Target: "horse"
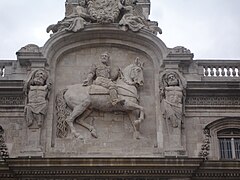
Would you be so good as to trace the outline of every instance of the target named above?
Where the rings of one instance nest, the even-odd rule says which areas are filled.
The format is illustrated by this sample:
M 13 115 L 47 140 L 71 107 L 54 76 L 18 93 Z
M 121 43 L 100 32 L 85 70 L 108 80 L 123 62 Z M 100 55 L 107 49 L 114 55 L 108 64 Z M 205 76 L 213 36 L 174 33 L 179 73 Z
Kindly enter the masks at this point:
M 97 132 L 93 125 L 88 124 L 84 121 L 92 112 L 94 110 L 99 110 L 104 112 L 108 112 L 123 111 L 127 113 L 132 124 L 134 132 L 132 136 L 136 139 L 140 139 L 140 133 L 139 131 L 141 122 L 144 120 L 144 108 L 139 105 L 138 87 L 143 86 L 144 82 L 143 75 L 143 64 L 137 58 L 134 63 L 130 64 L 123 70 L 121 70 L 120 76 L 117 78 L 116 83 L 118 91 L 118 95 L 119 99 L 125 100 L 123 104 L 112 105 L 108 90 L 106 88 L 96 85 L 84 86 L 81 84 L 77 84 L 69 86 L 65 89 L 61 90 L 56 96 L 57 124 L 57 136 L 62 138 L 67 136 L 69 130 L 77 138 L 84 139 L 76 130 L 73 123 L 75 122 L 80 125 L 88 129 L 93 137 L 97 138 Z M 138 118 L 134 115 L 136 111 L 141 113 L 138 114 Z M 66 110 L 70 108 L 71 112 Z

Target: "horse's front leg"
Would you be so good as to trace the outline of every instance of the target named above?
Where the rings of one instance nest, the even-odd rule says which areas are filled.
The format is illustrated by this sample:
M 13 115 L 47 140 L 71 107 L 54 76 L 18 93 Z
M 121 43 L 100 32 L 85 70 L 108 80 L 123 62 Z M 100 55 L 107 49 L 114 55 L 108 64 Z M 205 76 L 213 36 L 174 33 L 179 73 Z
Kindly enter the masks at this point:
M 96 138 L 98 137 L 97 134 L 97 132 L 93 125 L 91 125 L 83 121 L 92 113 L 92 110 L 87 109 L 82 115 L 80 119 L 76 120 L 76 124 L 77 123 L 82 126 L 89 130 L 90 131 L 92 136 Z

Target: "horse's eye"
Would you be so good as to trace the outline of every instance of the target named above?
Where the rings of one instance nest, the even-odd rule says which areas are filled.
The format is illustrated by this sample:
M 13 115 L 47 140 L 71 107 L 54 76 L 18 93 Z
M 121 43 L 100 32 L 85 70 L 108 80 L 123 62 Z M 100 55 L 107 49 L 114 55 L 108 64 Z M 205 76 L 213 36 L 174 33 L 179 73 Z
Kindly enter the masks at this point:
M 138 69 L 135 70 L 138 72 L 140 72 L 142 70 L 138 68 Z

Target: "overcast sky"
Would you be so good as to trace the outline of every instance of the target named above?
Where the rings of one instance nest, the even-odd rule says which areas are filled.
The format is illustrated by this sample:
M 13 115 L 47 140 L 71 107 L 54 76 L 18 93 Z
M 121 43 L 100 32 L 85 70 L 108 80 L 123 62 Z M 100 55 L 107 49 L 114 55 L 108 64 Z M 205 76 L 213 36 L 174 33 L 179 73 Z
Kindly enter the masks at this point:
M 150 19 L 158 22 L 163 31 L 163 34 L 158 36 L 166 43 L 167 47 L 184 46 L 191 50 L 195 55 L 195 59 L 205 59 L 209 58 L 214 59 L 240 59 L 240 0 L 151 0 L 151 12 Z M 49 37 L 49 34 L 46 33 L 46 28 L 51 24 L 63 19 L 65 10 L 65 0 L 0 0 L 0 37 L 1 41 L 0 46 L 0 59 L 16 59 L 15 53 L 22 47 L 31 43 L 43 46 Z

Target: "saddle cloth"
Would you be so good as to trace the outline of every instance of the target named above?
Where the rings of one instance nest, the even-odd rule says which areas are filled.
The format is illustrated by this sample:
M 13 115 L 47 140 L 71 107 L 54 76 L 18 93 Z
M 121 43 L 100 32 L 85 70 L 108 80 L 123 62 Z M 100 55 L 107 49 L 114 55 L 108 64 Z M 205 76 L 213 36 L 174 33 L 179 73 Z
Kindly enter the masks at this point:
M 98 85 L 94 85 L 94 84 L 90 86 L 89 90 L 89 94 L 92 95 L 109 95 L 109 90 L 108 89 Z

